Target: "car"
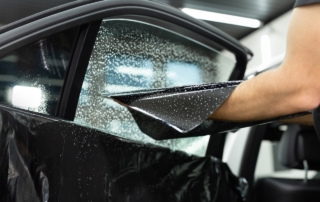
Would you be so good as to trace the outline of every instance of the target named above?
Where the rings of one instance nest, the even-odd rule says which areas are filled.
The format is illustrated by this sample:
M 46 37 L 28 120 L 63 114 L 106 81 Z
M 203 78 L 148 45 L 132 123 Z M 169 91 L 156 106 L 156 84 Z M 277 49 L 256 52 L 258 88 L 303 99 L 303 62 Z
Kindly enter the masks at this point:
M 206 119 L 192 126 L 175 124 L 178 119 L 158 119 L 158 115 L 150 116 L 145 111 L 121 102 L 121 96 L 141 97 L 141 93 L 159 95 L 160 91 L 174 95 L 182 89 L 188 92 L 186 98 L 193 99 L 191 91 L 199 92 L 200 87 L 213 90 L 218 89 L 220 93 L 225 95 L 216 107 L 222 103 L 244 76 L 247 63 L 253 56 L 252 52 L 230 36 L 202 21 L 197 20 L 167 5 L 151 1 L 107 0 L 109 1 L 78 1 L 60 6 L 29 17 L 0 28 L 0 111 L 1 117 L 0 148 L 0 201 L 150 201 L 243 201 L 252 197 L 254 160 L 246 170 L 246 175 L 235 176 L 222 160 L 227 131 L 233 131 L 242 127 L 258 124 L 263 122 L 245 123 L 220 122 Z M 151 106 L 162 112 L 174 111 L 182 106 L 180 101 L 175 105 L 173 100 L 162 106 L 152 101 Z M 256 151 L 247 155 L 258 155 Z

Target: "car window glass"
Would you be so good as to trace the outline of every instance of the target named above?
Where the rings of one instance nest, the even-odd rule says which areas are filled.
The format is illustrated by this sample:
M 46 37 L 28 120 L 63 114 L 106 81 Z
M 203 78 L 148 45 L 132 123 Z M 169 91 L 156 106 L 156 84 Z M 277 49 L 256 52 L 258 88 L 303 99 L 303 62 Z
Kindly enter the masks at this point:
M 146 89 L 150 89 L 219 82 L 228 80 L 232 72 L 235 65 L 235 61 L 222 55 L 218 51 L 183 36 L 153 25 L 133 20 L 114 19 L 112 20 L 104 20 L 101 25 L 94 47 L 84 81 L 82 88 L 76 113 L 75 122 L 84 125 L 102 130 L 114 135 L 138 141 L 160 145 L 198 155 L 205 155 L 207 145 L 210 136 L 170 140 L 156 141 L 150 138 L 139 129 L 128 109 L 111 100 L 102 97 L 100 93 L 115 93 Z
M 63 83 L 76 39 L 77 32 L 78 28 L 73 28 L 40 40 L 17 50 L 0 59 L 0 104 L 6 104 L 28 110 L 45 114 L 54 115 L 56 110 Z

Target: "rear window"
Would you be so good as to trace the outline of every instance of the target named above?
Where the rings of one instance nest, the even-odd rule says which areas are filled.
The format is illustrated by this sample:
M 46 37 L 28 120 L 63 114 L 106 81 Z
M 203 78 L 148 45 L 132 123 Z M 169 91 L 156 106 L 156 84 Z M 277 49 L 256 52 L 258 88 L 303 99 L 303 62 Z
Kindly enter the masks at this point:
M 78 28 L 73 28 L 40 40 L 19 49 L 0 59 L 0 103 L 5 104 L 32 111 L 50 115 L 55 115 L 64 80 L 74 48 L 78 32 Z

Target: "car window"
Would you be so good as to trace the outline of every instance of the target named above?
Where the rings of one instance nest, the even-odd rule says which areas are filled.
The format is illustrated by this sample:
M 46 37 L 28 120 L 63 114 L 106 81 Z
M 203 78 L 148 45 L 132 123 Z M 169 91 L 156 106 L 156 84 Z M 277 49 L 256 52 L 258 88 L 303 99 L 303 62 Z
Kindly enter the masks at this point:
M 73 28 L 40 40 L 19 49 L 11 53 L 0 59 L 0 103 L 5 104 L 32 111 L 50 115 L 54 115 L 57 107 L 60 94 L 73 49 L 77 37 L 77 28 Z
M 210 136 L 159 141 L 155 141 L 142 132 L 140 130 L 128 109 L 111 100 L 102 97 L 100 93 L 108 93 L 108 94 L 138 90 L 183 86 L 185 85 L 204 84 L 224 81 L 228 80 L 236 63 L 234 59 L 226 57 L 220 53 L 221 50 L 216 50 L 187 37 L 170 31 L 164 28 L 143 22 L 134 20 L 118 19 L 103 20 L 93 49 L 89 64 L 82 87 L 75 118 L 76 123 L 99 129 L 114 135 L 146 143 L 150 143 L 168 147 L 174 150 L 182 150 L 192 154 L 204 156 Z

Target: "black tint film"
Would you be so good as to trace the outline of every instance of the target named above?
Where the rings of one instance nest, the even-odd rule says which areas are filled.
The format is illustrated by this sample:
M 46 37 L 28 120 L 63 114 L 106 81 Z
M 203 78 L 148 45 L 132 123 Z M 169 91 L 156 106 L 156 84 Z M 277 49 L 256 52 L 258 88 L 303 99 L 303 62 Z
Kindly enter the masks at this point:
M 58 102 L 66 74 L 74 48 L 75 43 L 77 38 L 78 28 L 73 28 L 51 36 L 19 49 L 3 58 L 0 59 L 0 103 L 11 105 L 21 108 L 45 114 L 54 115 Z

